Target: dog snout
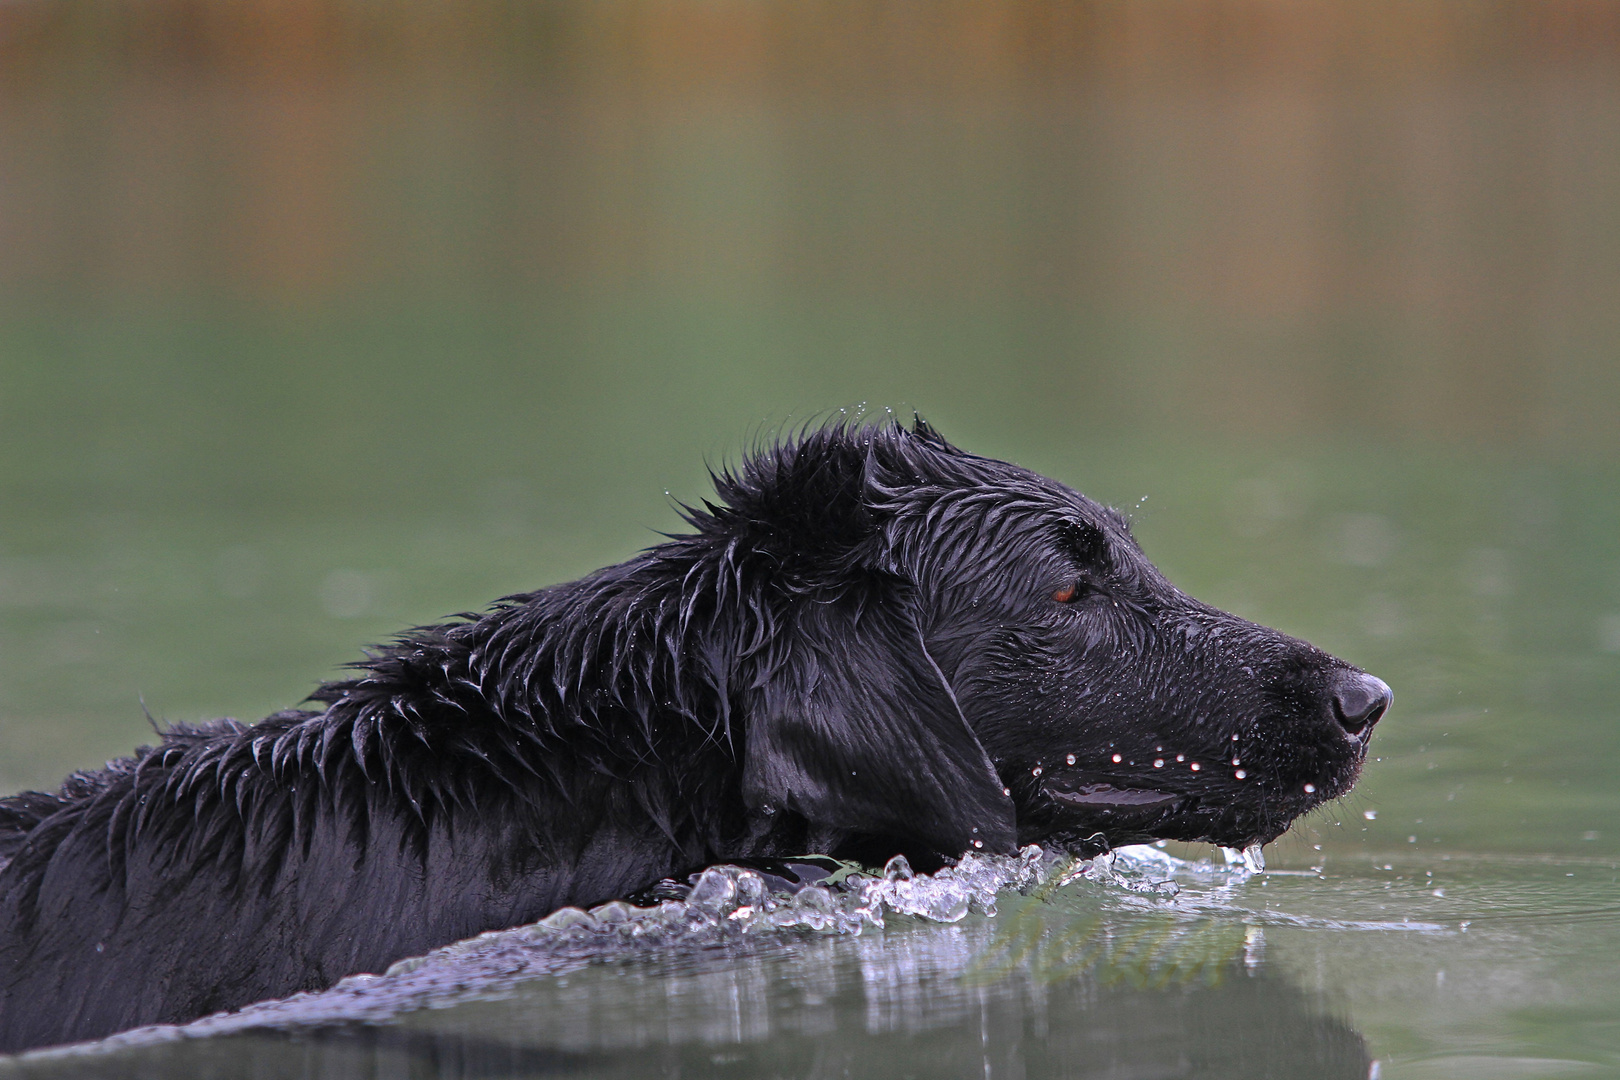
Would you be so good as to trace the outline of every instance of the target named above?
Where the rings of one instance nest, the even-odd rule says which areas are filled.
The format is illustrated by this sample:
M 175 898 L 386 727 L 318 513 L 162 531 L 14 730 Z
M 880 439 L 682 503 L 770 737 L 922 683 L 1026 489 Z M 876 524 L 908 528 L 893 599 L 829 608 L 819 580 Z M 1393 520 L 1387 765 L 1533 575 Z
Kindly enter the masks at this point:
M 1346 672 L 1338 680 L 1332 695 L 1332 705 L 1337 722 L 1348 735 L 1365 737 L 1387 710 L 1392 700 L 1392 690 L 1385 682 L 1371 675 L 1359 672 Z

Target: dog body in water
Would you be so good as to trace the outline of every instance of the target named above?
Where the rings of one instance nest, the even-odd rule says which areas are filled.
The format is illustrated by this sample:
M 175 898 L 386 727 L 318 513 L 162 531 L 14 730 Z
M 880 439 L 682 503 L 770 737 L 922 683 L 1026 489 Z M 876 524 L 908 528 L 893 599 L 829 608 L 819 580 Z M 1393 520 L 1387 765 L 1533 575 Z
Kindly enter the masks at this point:
M 253 726 L 227 721 L 166 731 L 159 746 L 68 779 L 60 790 L 0 801 L 0 1050 L 91 1038 L 141 1024 L 178 1021 L 332 983 L 473 934 L 535 920 L 560 906 L 619 898 L 674 872 L 729 859 L 825 852 L 876 862 L 901 851 L 922 864 L 1036 842 L 1089 852 L 1155 837 L 1243 846 L 1275 839 L 1296 816 L 1352 787 L 1390 693 L 1384 683 L 1302 642 L 1203 605 L 1173 588 L 1139 550 L 1122 516 L 1041 475 L 957 450 L 920 422 L 916 427 L 829 425 L 767 448 L 717 480 L 719 502 L 687 514 L 693 531 L 578 581 L 506 599 L 485 614 L 409 632 L 312 696 L 319 709 L 281 712 Z

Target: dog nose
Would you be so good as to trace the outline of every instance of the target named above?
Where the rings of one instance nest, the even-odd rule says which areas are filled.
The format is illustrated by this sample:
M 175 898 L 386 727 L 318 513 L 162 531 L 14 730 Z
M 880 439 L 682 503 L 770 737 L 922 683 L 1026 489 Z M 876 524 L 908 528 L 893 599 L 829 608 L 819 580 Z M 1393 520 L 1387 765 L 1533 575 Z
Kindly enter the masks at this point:
M 1352 673 L 1342 678 L 1333 693 L 1333 706 L 1338 723 L 1348 734 L 1357 735 L 1371 728 L 1387 710 L 1392 700 L 1392 689 L 1380 679 L 1364 673 Z

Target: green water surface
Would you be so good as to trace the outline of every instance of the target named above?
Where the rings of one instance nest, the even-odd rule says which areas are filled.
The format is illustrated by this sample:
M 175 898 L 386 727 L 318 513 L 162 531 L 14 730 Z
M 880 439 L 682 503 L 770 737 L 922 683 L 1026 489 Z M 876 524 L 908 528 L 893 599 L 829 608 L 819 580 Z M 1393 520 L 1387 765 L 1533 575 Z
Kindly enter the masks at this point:
M 859 937 L 794 934 L 733 948 L 616 958 L 370 1022 L 152 1043 L 0 1063 L 0 1077 L 524 1076 L 1557 1078 L 1620 1077 L 1620 91 L 1611 5 L 1136 3 L 881 4 L 303 3 L 33 0 L 0 6 L 0 792 L 46 787 L 152 739 L 150 722 L 257 717 L 292 705 L 390 633 L 618 561 L 678 525 L 672 503 L 706 496 L 706 469 L 785 427 L 844 409 L 918 409 L 964 448 L 1028 465 L 1126 510 L 1147 553 L 1189 594 L 1312 641 L 1387 680 L 1396 695 L 1360 787 L 1270 846 L 1271 872 L 1238 885 L 1191 881 L 1174 902 L 1079 884 L 945 926 L 898 918 Z

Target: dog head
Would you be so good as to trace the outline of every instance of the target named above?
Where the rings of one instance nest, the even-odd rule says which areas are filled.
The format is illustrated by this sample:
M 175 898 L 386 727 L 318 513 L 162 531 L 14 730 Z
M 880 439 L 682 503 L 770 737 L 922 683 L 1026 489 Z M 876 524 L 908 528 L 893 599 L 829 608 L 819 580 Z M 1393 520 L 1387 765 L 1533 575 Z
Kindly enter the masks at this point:
M 1176 589 L 1143 554 L 1121 515 L 1050 479 L 1010 464 L 960 452 L 919 421 L 915 428 L 833 425 L 776 446 L 716 480 L 725 504 L 693 515 L 705 534 L 724 537 L 743 574 L 755 579 L 773 631 L 739 647 L 750 658 L 743 796 L 762 813 L 789 810 L 820 826 L 912 837 L 947 855 L 970 850 L 1008 851 L 1028 841 L 1091 849 L 1159 838 L 1244 846 L 1277 838 L 1295 817 L 1351 789 L 1365 760 L 1371 730 L 1390 704 L 1390 689 L 1379 680 L 1301 641 L 1202 604 Z

